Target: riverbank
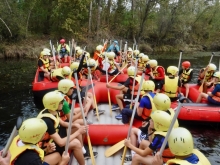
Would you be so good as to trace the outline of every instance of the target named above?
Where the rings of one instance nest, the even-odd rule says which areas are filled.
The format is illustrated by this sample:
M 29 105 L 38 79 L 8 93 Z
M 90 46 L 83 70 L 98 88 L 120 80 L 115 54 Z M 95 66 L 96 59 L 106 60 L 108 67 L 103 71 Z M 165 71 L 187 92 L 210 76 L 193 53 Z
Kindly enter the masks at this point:
M 1 43 L 0 48 L 0 58 L 22 58 L 37 59 L 39 55 L 43 48 L 48 47 L 46 48 L 50 48 L 49 42 L 49 38 L 33 38 L 31 39 L 27 39 L 14 43 Z M 186 55 L 196 54 L 196 52 L 204 52 L 210 50 L 206 46 L 200 45 L 192 45 L 184 44 L 177 46 L 163 45 L 165 46 L 154 46 L 147 43 L 141 42 L 138 46 L 139 50 L 144 53 L 150 55 L 161 54 L 165 53 L 166 54 L 176 54 L 178 55 L 179 50 L 183 50 Z M 97 45 L 102 44 L 102 43 L 91 40 L 91 41 L 88 40 L 83 42 L 78 42 L 78 45 L 83 47 L 86 46 L 87 51 L 91 53 L 93 52 Z M 56 40 L 52 40 L 52 42 L 55 46 L 56 49 L 57 45 L 57 40 L 55 39 Z M 128 46 L 132 47 L 133 42 L 128 42 Z

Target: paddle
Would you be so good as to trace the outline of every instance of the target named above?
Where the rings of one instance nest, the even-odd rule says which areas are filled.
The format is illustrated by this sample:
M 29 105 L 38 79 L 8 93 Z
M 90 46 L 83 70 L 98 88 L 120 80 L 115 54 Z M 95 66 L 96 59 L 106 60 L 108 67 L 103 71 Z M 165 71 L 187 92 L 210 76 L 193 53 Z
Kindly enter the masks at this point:
M 110 111 L 110 115 L 112 116 L 112 110 L 111 101 L 109 88 L 107 88 L 108 96 L 109 107 Z M 108 69 L 106 68 L 105 67 L 106 71 L 106 83 L 108 83 Z M 105 52 L 105 64 L 107 67 L 107 56 Z M 119 71 L 119 73 L 120 73 L 120 72 Z
M 138 102 L 139 98 L 142 85 L 145 75 L 144 71 L 142 74 L 142 75 L 139 88 L 138 91 L 137 97 L 136 98 L 135 105 L 133 109 L 132 116 L 130 122 L 129 130 L 127 135 L 127 139 L 129 139 L 131 130 L 133 123 L 134 117 L 138 104 Z M 124 149 L 122 157 L 121 165 L 123 165 L 125 156 L 126 155 L 127 147 L 126 145 L 124 148 Z
M 199 88 L 199 92 L 202 92 L 203 91 L 203 87 L 207 73 L 207 71 L 206 69 L 204 77 L 202 81 L 202 83 Z M 213 51 L 208 65 L 212 62 L 212 59 L 215 54 Z
M 105 157 L 110 157 L 111 156 L 122 148 L 124 147 L 124 140 L 123 140 L 119 142 L 114 145 L 106 150 L 105 153 Z
M 87 57 L 85 57 L 87 62 L 88 75 L 88 79 L 90 79 L 92 88 L 94 101 L 96 110 L 96 112 L 98 120 L 99 122 L 99 116 L 97 104 L 95 92 L 92 78 L 91 74 L 91 70 L 88 64 L 88 60 Z
M 4 148 L 2 153 L 2 157 L 5 157 L 12 142 L 15 136 L 17 135 L 18 131 L 22 124 L 23 120 L 23 119 L 20 115 L 17 119 L 16 125 L 15 125 L 9 138 L 7 142 L 5 147 Z
M 56 61 L 55 52 L 55 48 L 53 44 L 52 47 L 52 53 L 54 61 L 55 69 L 57 69 Z
M 74 73 L 74 78 L 75 76 L 77 90 L 78 98 L 80 105 L 80 107 L 82 115 L 83 121 L 85 126 L 87 125 L 84 112 L 82 103 L 81 99 L 79 86 L 78 81 L 77 73 Z M 92 163 L 92 165 L 95 165 L 96 164 L 93 152 L 91 143 L 88 131 L 87 129 L 86 135 L 87 133 L 87 138 L 89 149 L 90 154 Z
M 135 70 L 133 82 L 132 91 L 131 101 L 130 106 L 130 110 L 132 108 L 132 104 L 134 95 L 134 90 L 135 82 L 135 78 L 137 74 L 137 59 L 138 59 L 136 56 L 135 63 Z
M 122 72 L 118 72 L 109 82 L 110 83 Z M 122 71 L 126 68 L 128 64 L 127 64 L 120 70 Z
M 75 104 L 75 100 L 72 100 L 72 104 L 71 108 L 69 121 L 67 133 L 67 138 L 65 146 L 65 153 L 64 154 L 66 155 L 68 151 L 69 145 L 69 140 L 71 132 L 72 124 L 73 117 Z
M 184 51 L 180 50 L 180 53 L 178 66 L 178 71 L 180 68 L 180 64 L 182 56 L 182 52 Z
M 178 106 L 173 117 L 172 121 L 168 130 L 165 138 L 161 147 L 160 151 L 160 155 L 162 158 L 162 154 L 164 150 L 168 140 L 168 138 L 171 132 L 174 125 L 179 114 L 180 110 L 182 106 L 182 102 L 181 104 L 179 101 Z
M 122 62 L 122 66 L 124 67 L 126 65 L 127 61 L 127 42 L 126 40 L 124 47 L 124 52 L 122 56 L 123 57 Z

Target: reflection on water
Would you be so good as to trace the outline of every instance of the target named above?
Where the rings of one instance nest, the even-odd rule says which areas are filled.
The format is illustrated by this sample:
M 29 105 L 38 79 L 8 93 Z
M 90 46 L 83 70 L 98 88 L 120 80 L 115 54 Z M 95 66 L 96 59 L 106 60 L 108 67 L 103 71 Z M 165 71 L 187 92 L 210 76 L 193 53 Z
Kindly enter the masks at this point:
M 0 84 L 0 114 L 0 149 L 5 145 L 6 141 L 10 134 L 15 124 L 16 120 L 18 116 L 23 116 L 27 118 L 35 116 L 38 114 L 39 110 L 34 104 L 34 100 L 31 89 L 31 84 L 33 80 L 35 74 L 36 66 L 36 60 L 22 60 L 18 61 L 12 60 L 8 61 L 0 60 L 1 63 L 0 68 L 0 73 L 1 77 Z M 212 124 L 200 125 L 192 123 L 185 122 L 179 124 L 189 129 L 193 135 L 195 146 L 205 154 L 210 161 L 212 165 L 216 165 L 220 163 L 219 157 L 220 153 L 220 124 Z M 182 61 L 188 59 L 192 62 L 192 67 L 194 70 L 194 77 L 193 81 L 195 84 L 198 74 L 199 70 L 207 65 L 209 61 L 210 56 L 196 57 L 183 57 Z M 170 65 L 178 65 L 178 58 L 174 59 L 171 57 L 164 55 L 165 59 L 161 59 L 155 56 L 149 58 L 153 58 L 158 59 L 158 63 L 166 68 Z M 213 62 L 218 66 L 218 58 L 214 57 Z M 35 100 L 35 103 L 39 105 L 39 100 Z M 211 54 L 210 52 L 205 54 Z

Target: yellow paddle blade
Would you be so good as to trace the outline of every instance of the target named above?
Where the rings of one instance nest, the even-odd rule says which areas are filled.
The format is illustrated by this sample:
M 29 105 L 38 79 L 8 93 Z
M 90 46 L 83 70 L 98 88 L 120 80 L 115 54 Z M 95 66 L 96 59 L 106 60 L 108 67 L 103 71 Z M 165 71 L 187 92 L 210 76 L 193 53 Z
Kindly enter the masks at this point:
M 123 140 L 119 142 L 114 145 L 106 150 L 105 153 L 105 157 L 109 157 L 116 153 L 117 152 L 122 148 L 124 147 L 124 140 Z
M 109 89 L 108 90 L 108 98 L 110 111 L 110 115 L 112 116 L 112 110 L 111 101 Z
M 127 150 L 127 146 L 124 146 L 124 149 L 121 161 L 121 165 L 124 165 L 124 161 Z
M 87 135 L 87 139 L 89 148 L 90 155 L 91 157 L 92 165 L 96 165 L 96 164 L 93 152 L 91 143 L 89 135 Z

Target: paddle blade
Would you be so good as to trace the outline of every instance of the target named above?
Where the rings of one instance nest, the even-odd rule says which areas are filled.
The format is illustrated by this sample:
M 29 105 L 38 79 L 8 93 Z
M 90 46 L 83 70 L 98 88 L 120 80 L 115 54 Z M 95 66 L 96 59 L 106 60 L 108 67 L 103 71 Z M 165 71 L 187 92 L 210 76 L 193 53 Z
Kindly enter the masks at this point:
M 124 146 L 124 149 L 121 161 L 121 165 L 124 165 L 124 161 L 127 150 L 127 146 Z
M 119 142 L 114 145 L 106 150 L 105 153 L 105 157 L 109 157 L 116 153 L 117 152 L 122 148 L 124 147 L 124 140 L 123 140 Z
M 199 92 L 203 92 L 203 82 L 199 88 Z
M 93 152 L 91 143 L 89 135 L 87 135 L 87 139 L 89 148 L 89 152 L 91 157 L 92 165 L 96 165 L 96 164 Z

